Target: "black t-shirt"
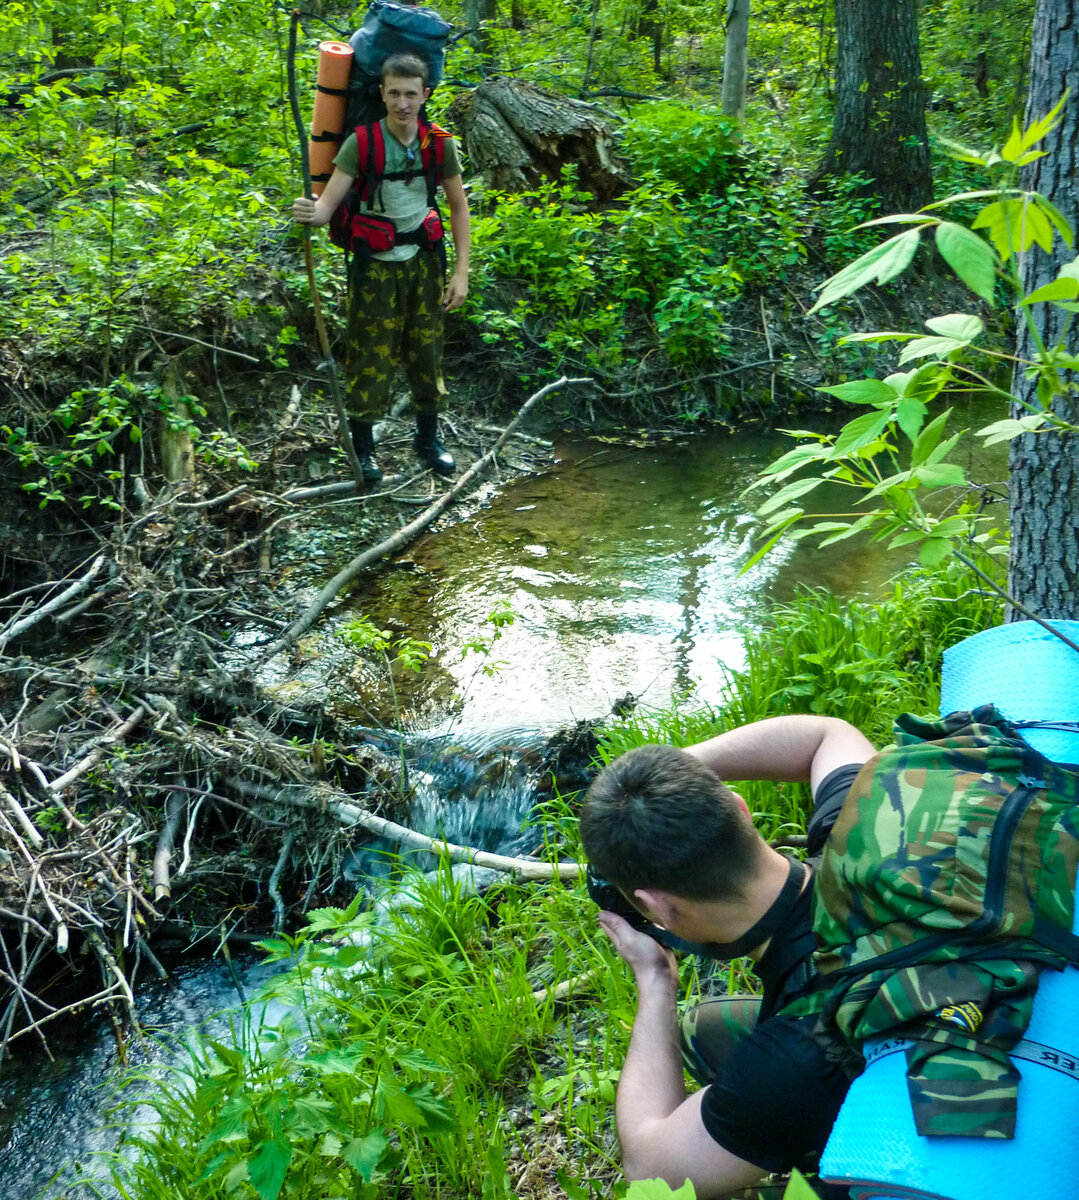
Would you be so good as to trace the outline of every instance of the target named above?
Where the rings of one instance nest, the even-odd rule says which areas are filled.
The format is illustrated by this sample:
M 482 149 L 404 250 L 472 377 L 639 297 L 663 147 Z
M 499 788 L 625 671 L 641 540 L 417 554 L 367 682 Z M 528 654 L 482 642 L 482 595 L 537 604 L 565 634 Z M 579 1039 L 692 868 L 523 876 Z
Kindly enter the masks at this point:
M 823 1148 L 850 1083 L 847 1077 L 808 1033 L 815 1019 L 772 1016 L 804 975 L 804 964 L 812 949 L 812 877 L 800 896 L 790 924 L 775 936 L 754 970 L 763 983 L 762 1015 L 751 1034 L 736 1043 L 705 1093 L 701 1111 L 706 1130 L 716 1142 L 731 1153 L 770 1172 L 786 1172 Z M 820 852 L 861 765 L 851 763 L 828 774 L 814 794 L 814 812 L 808 827 L 808 848 L 810 859 Z

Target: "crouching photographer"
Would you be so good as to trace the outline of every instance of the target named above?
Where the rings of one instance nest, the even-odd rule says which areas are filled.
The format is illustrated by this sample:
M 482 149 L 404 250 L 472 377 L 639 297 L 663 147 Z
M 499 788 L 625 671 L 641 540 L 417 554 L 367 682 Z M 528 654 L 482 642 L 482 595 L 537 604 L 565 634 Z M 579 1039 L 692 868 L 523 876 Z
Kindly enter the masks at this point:
M 722 780 L 806 781 L 813 789 L 814 813 L 809 830 L 810 855 L 821 848 L 857 773 L 876 750 L 858 730 L 840 719 L 789 715 L 744 726 L 684 750 L 664 745 L 640 746 L 610 763 L 590 786 L 581 813 L 581 835 L 590 866 L 589 892 L 601 907 L 599 923 L 636 978 L 638 1007 L 616 1098 L 616 1121 L 627 1179 L 662 1178 L 675 1188 L 689 1179 L 701 1200 L 750 1186 L 771 1173 L 786 1172 L 822 1150 L 849 1085 L 849 1073 L 811 1036 L 814 1020 L 777 1014 L 808 983 L 812 949 L 812 868 L 771 848 L 754 828 L 746 802 Z M 729 997 L 701 1004 L 677 1020 L 678 973 L 672 948 L 724 959 L 748 955 L 762 984 L 761 997 Z M 682 1064 L 704 1087 L 687 1098 Z

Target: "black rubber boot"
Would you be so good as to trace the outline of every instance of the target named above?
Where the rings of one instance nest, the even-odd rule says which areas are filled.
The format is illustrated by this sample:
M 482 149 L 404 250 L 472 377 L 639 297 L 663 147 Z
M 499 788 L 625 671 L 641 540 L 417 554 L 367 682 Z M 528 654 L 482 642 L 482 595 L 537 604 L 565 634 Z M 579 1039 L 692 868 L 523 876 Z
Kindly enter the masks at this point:
M 375 457 L 375 448 L 372 423 L 349 418 L 349 425 L 353 446 L 359 462 L 364 483 L 368 485 L 376 484 L 382 480 L 382 473 Z
M 441 443 L 438 436 L 438 423 L 436 414 L 416 414 L 417 433 L 414 442 L 414 450 L 421 461 L 436 473 L 443 476 L 451 476 L 455 470 L 455 462 L 452 456 Z

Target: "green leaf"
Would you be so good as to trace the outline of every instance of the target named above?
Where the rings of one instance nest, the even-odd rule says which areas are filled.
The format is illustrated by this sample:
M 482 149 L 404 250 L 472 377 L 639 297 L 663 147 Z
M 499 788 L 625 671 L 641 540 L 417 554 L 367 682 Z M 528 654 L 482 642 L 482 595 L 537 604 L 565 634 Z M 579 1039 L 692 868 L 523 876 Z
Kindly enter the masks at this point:
M 923 429 L 914 442 L 912 450 L 911 463 L 912 467 L 916 467 L 930 461 L 930 456 L 942 437 L 952 410 L 950 409 L 940 414 Z
M 761 477 L 747 488 L 748 492 L 769 482 L 784 479 L 807 462 L 825 459 L 828 453 L 828 447 L 821 443 L 797 446 L 763 469 Z
M 999 260 L 993 249 L 983 238 L 964 226 L 951 222 L 943 222 L 936 227 L 935 238 L 937 248 L 944 260 L 966 286 L 988 303 L 993 303 L 996 272 Z
M 818 1200 L 818 1196 L 799 1171 L 796 1169 L 792 1171 L 790 1179 L 784 1193 L 783 1200 Z
M 848 403 L 859 404 L 892 404 L 896 398 L 896 391 L 887 382 L 872 378 L 868 378 L 841 384 L 820 387 L 815 390 L 830 394 Z
M 966 481 L 965 474 L 961 466 L 957 464 L 924 465 L 913 469 L 911 473 L 912 477 L 924 486 L 933 487 L 939 487 L 962 486 Z
M 829 536 L 819 543 L 820 548 L 828 546 L 870 529 L 880 518 L 882 514 L 878 510 L 864 515 L 845 527 L 842 531 Z M 824 532 L 830 528 L 834 528 L 836 523 L 830 522 L 822 522 L 808 530 L 807 533 Z
M 968 342 L 973 341 L 984 331 L 984 323 L 977 316 L 969 314 L 958 314 L 952 313 L 928 319 L 925 323 L 935 334 Z
M 895 419 L 900 428 L 910 441 L 914 443 L 918 436 L 927 413 L 926 405 L 919 400 L 904 396 L 895 407 Z
M 840 345 L 867 343 L 880 343 L 894 341 L 908 340 L 919 335 L 905 332 L 889 331 L 873 332 L 855 333 L 844 335 L 839 341 Z
M 663 1179 L 636 1180 L 632 1182 L 626 1192 L 626 1200 L 695 1200 L 695 1192 L 691 1181 L 687 1178 L 682 1186 L 674 1191 Z
M 990 446 L 1042 428 L 1046 423 L 1047 418 L 1042 414 L 1031 414 L 1018 419 L 1008 418 L 993 423 L 977 431 L 977 436 L 985 438 L 985 446 Z
M 812 491 L 824 481 L 819 477 L 796 480 L 787 484 L 760 506 L 756 511 L 757 515 L 764 516 L 774 512 L 790 502 Z
M 890 421 L 890 412 L 873 411 L 856 418 L 844 425 L 830 451 L 829 460 L 833 461 L 864 449 L 876 441 Z
M 374 1130 L 365 1136 L 353 1138 L 341 1149 L 341 1156 L 345 1163 L 361 1177 L 365 1183 L 370 1183 L 373 1175 L 389 1143 L 387 1136 L 380 1130 Z
M 922 545 L 919 556 L 919 561 L 923 566 L 931 568 L 939 565 L 948 556 L 952 548 L 951 543 L 948 539 L 930 537 Z
M 919 541 L 927 536 L 924 530 L 916 529 L 914 530 L 908 529 L 902 531 L 892 538 L 888 545 L 887 549 L 896 549 Z
M 1035 290 L 1020 301 L 1020 306 L 1027 306 L 1041 302 L 1051 302 L 1059 300 L 1073 300 L 1079 297 L 1079 280 L 1067 276 L 1059 277 L 1051 282 Z
M 953 338 L 941 337 L 921 337 L 907 344 L 900 352 L 899 359 L 900 364 L 919 358 L 930 356 L 940 359 L 965 347 L 968 343 Z
M 817 301 L 809 311 L 811 315 L 826 306 L 853 293 L 870 281 L 883 284 L 899 275 L 910 263 L 919 243 L 921 230 L 925 225 L 906 231 L 882 243 L 859 258 L 825 282 Z
M 262 1200 L 275 1200 L 282 1187 L 291 1157 L 292 1151 L 291 1145 L 285 1140 L 267 1140 L 258 1144 L 248 1163 L 248 1179 Z

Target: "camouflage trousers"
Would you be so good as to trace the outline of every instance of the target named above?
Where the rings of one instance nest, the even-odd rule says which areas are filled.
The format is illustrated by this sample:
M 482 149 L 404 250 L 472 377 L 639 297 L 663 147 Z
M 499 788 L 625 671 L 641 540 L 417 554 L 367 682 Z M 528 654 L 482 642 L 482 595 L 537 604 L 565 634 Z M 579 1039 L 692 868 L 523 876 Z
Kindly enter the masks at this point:
M 401 365 L 410 388 L 413 407 L 418 414 L 435 414 L 443 407 L 446 390 L 441 369 L 443 344 L 443 265 L 438 252 L 421 250 L 410 259 L 397 262 L 355 258 L 350 265 L 346 352 L 347 395 L 345 404 L 351 418 L 365 423 L 380 420 L 389 410 L 396 366 Z
M 750 995 L 728 995 L 699 1004 L 685 1013 L 680 1024 L 680 1040 L 683 1065 L 688 1073 L 700 1084 L 706 1085 L 712 1082 L 720 1066 L 729 1054 L 736 1042 L 750 1033 L 756 1024 L 761 1005 L 761 997 Z

